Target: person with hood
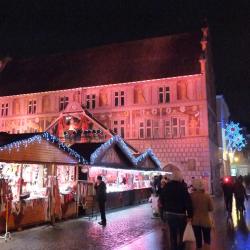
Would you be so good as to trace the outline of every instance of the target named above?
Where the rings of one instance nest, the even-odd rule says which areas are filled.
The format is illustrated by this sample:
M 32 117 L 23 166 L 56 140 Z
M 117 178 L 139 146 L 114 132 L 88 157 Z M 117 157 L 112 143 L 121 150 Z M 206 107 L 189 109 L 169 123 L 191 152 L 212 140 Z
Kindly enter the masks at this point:
M 195 236 L 196 240 L 196 244 L 197 250 L 206 249 L 206 250 L 210 249 L 211 237 L 211 232 L 212 222 L 209 213 L 213 211 L 213 206 L 212 201 L 209 194 L 205 193 L 204 182 L 200 179 L 195 179 L 193 182 L 193 192 L 191 193 L 191 197 L 193 209 L 193 214 L 192 223 Z M 204 242 L 204 247 L 202 243 L 202 242 Z
M 102 180 L 102 176 L 97 176 L 97 181 L 94 186 L 96 191 L 96 199 L 98 203 L 101 216 L 101 222 L 97 222 L 101 225 L 106 226 L 106 216 L 105 212 L 106 194 L 106 185 L 104 181 Z
M 183 179 L 180 171 L 175 171 L 172 175 L 172 179 L 166 185 L 164 189 L 163 200 L 166 218 L 166 221 L 168 225 L 170 234 L 170 242 L 172 250 L 180 250 L 184 249 L 184 244 L 182 240 L 187 221 L 191 221 L 193 213 L 192 204 L 191 199 L 186 187 L 182 184 Z

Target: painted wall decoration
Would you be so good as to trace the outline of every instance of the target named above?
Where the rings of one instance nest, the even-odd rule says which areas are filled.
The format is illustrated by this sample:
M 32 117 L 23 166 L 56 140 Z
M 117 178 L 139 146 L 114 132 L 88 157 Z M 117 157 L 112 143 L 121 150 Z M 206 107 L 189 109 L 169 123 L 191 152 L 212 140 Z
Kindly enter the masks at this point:
M 18 99 L 14 99 L 13 104 L 13 112 L 15 115 L 19 115 L 20 113 L 20 100 Z
M 141 86 L 135 86 L 134 91 L 134 103 L 137 104 L 145 104 L 146 102 L 146 100 L 144 94 L 143 87 Z
M 108 94 L 106 90 L 105 89 L 101 89 L 103 90 L 100 90 L 99 95 L 99 106 L 104 107 L 102 106 L 107 106 L 108 104 Z
M 42 98 L 42 109 L 44 113 L 47 113 L 51 111 L 51 105 L 50 96 L 48 95 L 44 96 Z
M 183 80 L 181 80 L 177 82 L 177 99 L 180 100 L 184 100 L 188 99 L 187 92 L 187 85 L 188 85 L 187 81 Z

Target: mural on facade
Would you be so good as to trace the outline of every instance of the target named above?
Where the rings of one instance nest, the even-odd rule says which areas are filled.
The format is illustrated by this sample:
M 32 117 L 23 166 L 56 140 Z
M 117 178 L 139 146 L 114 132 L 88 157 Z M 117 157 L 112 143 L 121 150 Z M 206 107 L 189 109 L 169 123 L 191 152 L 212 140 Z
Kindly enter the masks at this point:
M 44 113 L 47 113 L 51 111 L 51 109 L 50 111 L 51 107 L 50 96 L 46 95 L 47 96 L 43 96 L 42 99 L 42 109 Z
M 102 106 L 107 106 L 108 104 L 108 94 L 106 90 L 105 89 L 101 89 L 103 90 L 100 90 L 99 95 L 99 106 L 104 107 Z
M 18 99 L 14 99 L 13 104 L 13 112 L 15 115 L 19 115 L 20 113 L 20 103 Z
M 141 86 L 135 86 L 134 91 L 134 103 L 137 104 L 145 104 L 146 102 L 144 94 L 143 87 Z
M 188 99 L 187 92 L 187 86 L 188 84 L 186 80 L 181 80 L 177 82 L 177 99 L 180 100 L 186 100 Z

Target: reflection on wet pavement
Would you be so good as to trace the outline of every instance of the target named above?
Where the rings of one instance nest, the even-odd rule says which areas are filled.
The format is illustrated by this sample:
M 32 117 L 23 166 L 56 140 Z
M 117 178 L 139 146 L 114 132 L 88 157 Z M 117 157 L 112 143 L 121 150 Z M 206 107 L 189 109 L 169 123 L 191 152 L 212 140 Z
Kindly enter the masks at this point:
M 73 249 L 108 250 L 112 249 L 127 250 L 133 249 L 140 250 L 157 250 L 168 249 L 168 232 L 161 230 L 163 226 L 159 219 L 152 219 L 151 209 L 149 204 L 138 206 L 121 210 L 113 211 L 107 215 L 108 221 L 108 225 L 104 228 L 97 224 L 97 220 L 90 220 L 83 218 L 63 222 L 58 224 L 54 227 L 46 225 L 21 232 L 12 233 L 13 239 L 6 243 L 0 240 L 0 250 L 24 250 L 55 249 L 69 250 Z M 215 227 L 212 233 L 212 250 L 250 250 L 250 203 L 246 204 L 247 214 L 237 216 L 235 209 L 235 205 L 232 213 L 232 217 L 228 217 L 224 210 L 223 199 L 215 199 L 215 211 L 214 215 Z M 189 249 L 193 249 L 191 245 Z

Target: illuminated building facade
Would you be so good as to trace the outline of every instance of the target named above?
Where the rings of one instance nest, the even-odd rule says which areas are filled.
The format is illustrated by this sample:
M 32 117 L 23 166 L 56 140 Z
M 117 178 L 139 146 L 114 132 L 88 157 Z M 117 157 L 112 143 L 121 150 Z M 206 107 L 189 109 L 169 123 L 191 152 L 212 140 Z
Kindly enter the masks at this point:
M 219 176 L 216 122 L 216 104 L 213 72 L 208 28 L 203 28 L 201 32 L 186 33 L 102 46 L 81 51 L 55 55 L 37 57 L 29 59 L 9 60 L 0 74 L 0 105 L 1 111 L 0 130 L 11 133 L 20 133 L 40 131 L 44 131 L 49 128 L 55 134 L 60 137 L 68 136 L 69 128 L 78 130 L 80 136 L 87 133 L 96 133 L 91 124 L 83 125 L 81 118 L 74 117 L 72 121 L 61 120 L 54 128 L 50 127 L 70 103 L 74 102 L 83 105 L 105 126 L 120 135 L 141 152 L 148 148 L 152 148 L 166 170 L 181 169 L 188 183 L 193 176 L 204 178 L 212 189 L 216 188 L 216 181 Z

